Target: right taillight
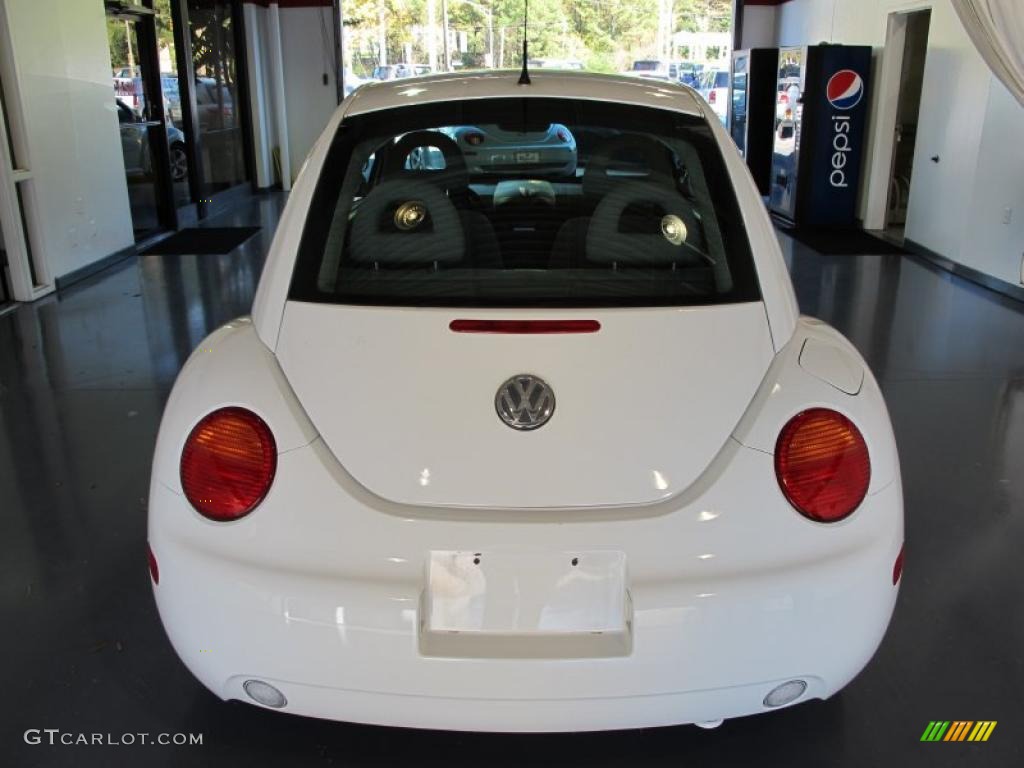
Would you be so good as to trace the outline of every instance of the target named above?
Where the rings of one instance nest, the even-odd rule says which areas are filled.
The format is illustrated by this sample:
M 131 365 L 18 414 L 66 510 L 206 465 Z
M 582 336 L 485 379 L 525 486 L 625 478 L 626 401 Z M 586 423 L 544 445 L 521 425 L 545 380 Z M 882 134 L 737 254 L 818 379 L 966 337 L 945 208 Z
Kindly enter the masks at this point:
M 709 91 L 708 100 L 709 104 L 715 104 L 717 99 L 716 91 L 712 89 Z
M 193 507 L 203 516 L 216 521 L 232 521 L 247 515 L 263 500 L 270 488 L 276 472 L 277 453 L 275 440 L 267 424 L 255 413 L 241 407 L 225 407 L 208 414 L 193 428 L 186 441 L 180 461 L 180 479 L 185 496 Z
M 775 468 L 780 487 L 789 502 L 803 515 L 817 522 L 836 522 L 849 516 L 864 500 L 870 481 L 870 461 L 866 444 L 858 428 L 843 414 L 824 408 L 814 408 L 799 413 L 785 425 L 776 443 Z

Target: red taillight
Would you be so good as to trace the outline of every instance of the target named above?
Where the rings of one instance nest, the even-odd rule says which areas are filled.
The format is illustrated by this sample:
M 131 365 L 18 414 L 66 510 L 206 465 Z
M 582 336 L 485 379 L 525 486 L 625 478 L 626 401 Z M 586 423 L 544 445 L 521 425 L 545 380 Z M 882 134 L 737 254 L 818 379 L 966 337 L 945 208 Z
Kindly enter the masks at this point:
M 477 146 L 481 145 L 484 141 L 484 135 L 480 133 L 473 132 L 465 134 L 464 139 L 467 143 L 473 146 Z
M 796 509 L 810 519 L 821 522 L 836 522 L 848 516 L 860 505 L 866 494 L 870 479 L 870 461 L 866 444 L 858 428 L 842 414 L 823 408 L 814 408 L 796 415 L 784 427 L 777 441 L 775 453 L 775 468 L 779 484 L 785 496 Z
M 901 577 L 904 563 L 904 545 L 901 545 L 901 547 L 894 564 L 892 577 L 893 585 L 896 585 L 899 581 Z
M 157 561 L 150 545 L 147 543 L 147 555 L 149 570 L 154 584 L 159 584 L 159 570 Z
M 788 104 L 789 101 L 787 93 L 783 92 L 780 92 L 778 102 L 781 104 Z
M 259 416 L 241 407 L 226 407 L 210 413 L 195 426 L 186 441 L 180 464 L 180 478 L 186 498 L 199 513 L 212 520 L 227 521 L 239 519 L 253 510 L 263 499 L 271 486 L 276 470 L 276 445 L 270 429 Z
M 716 93 L 715 89 L 709 90 L 708 99 L 709 104 L 715 104 L 717 99 Z
M 600 330 L 600 323 L 595 320 L 488 320 L 458 319 L 451 321 L 449 327 L 451 331 L 459 333 L 531 334 L 550 334 L 593 333 Z

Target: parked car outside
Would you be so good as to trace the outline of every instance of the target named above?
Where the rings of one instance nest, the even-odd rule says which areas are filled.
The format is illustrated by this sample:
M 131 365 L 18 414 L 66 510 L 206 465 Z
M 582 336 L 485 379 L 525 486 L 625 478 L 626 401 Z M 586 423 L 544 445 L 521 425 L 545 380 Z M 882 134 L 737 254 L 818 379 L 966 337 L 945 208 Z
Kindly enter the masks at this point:
M 698 87 L 701 76 L 703 72 L 703 65 L 698 63 L 688 62 L 681 62 L 678 66 L 678 78 L 679 82 L 694 88 Z
M 720 69 L 711 69 L 704 73 L 699 91 L 724 125 L 727 119 L 730 74 L 728 70 Z
M 117 99 L 116 104 L 126 175 L 131 176 L 148 176 L 153 173 L 152 156 L 148 133 L 149 127 L 143 119 L 122 100 Z M 172 179 L 176 182 L 186 180 L 188 173 L 188 164 L 185 140 L 185 134 L 167 120 L 166 126 Z
M 236 122 L 232 89 L 227 83 L 219 82 L 211 77 L 196 77 L 196 106 L 200 130 L 205 133 L 215 131 L 235 128 Z
M 677 66 L 665 61 L 655 59 L 635 60 L 631 67 L 625 74 L 642 78 L 666 81 L 672 81 L 677 79 Z

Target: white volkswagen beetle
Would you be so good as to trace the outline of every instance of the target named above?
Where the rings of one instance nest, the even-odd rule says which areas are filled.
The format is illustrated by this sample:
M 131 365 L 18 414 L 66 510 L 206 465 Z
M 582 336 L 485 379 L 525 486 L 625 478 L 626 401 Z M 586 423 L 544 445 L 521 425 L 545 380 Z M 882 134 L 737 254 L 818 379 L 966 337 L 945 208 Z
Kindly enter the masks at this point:
M 543 72 L 521 87 L 512 73 L 472 74 L 366 85 L 343 103 L 315 147 L 287 203 L 262 276 L 251 315 L 215 331 L 187 361 L 166 407 L 155 453 L 149 510 L 150 567 L 158 609 L 172 645 L 191 672 L 216 695 L 304 715 L 386 725 L 493 731 L 597 730 L 720 721 L 836 694 L 867 664 L 887 628 L 901 576 L 903 533 L 901 482 L 893 434 L 879 387 L 854 347 L 822 322 L 800 317 L 776 238 L 755 186 L 714 113 L 688 88 L 616 77 Z M 474 175 L 446 129 L 477 123 L 528 133 L 560 123 L 577 139 L 578 166 L 560 177 L 529 178 L 533 154 L 513 159 L 507 177 Z M 426 146 L 441 152 L 443 168 L 413 168 L 407 157 Z

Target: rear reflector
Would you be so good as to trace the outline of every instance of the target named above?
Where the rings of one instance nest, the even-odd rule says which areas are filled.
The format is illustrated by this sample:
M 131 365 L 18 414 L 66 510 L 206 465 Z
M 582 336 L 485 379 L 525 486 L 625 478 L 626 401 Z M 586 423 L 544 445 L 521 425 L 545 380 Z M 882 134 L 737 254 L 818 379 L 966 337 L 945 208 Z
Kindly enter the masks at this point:
M 767 707 L 776 707 L 783 706 L 794 701 L 802 695 L 807 687 L 806 681 L 797 679 L 789 681 L 778 686 L 768 693 L 763 700 L 763 704 Z
M 180 479 L 186 498 L 199 513 L 212 520 L 227 521 L 239 519 L 253 510 L 263 499 L 269 490 L 276 472 L 277 453 L 275 440 L 268 426 L 259 416 L 241 407 L 228 407 L 211 412 L 195 426 L 186 441 L 180 463 Z
M 147 543 L 147 555 L 149 568 L 152 580 L 153 580 L 154 584 L 159 584 L 159 570 L 157 561 L 150 545 Z
M 270 684 L 260 680 L 248 680 L 243 685 L 245 692 L 254 700 L 259 703 L 269 707 L 278 708 L 284 707 L 287 703 L 287 699 L 282 692 Z
M 820 522 L 836 522 L 848 516 L 860 505 L 866 495 L 870 479 L 870 462 L 866 444 L 858 428 L 843 414 L 824 408 L 813 408 L 796 415 L 784 426 L 776 444 L 775 465 L 778 482 L 785 496 L 796 509 L 808 518 Z
M 904 563 L 904 545 L 902 545 L 895 561 L 892 575 L 893 585 L 896 585 L 899 581 L 901 577 Z
M 455 319 L 448 325 L 451 331 L 459 333 L 529 334 L 556 334 L 593 333 L 600 330 L 600 323 L 595 320 L 489 320 Z

